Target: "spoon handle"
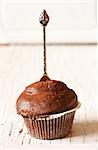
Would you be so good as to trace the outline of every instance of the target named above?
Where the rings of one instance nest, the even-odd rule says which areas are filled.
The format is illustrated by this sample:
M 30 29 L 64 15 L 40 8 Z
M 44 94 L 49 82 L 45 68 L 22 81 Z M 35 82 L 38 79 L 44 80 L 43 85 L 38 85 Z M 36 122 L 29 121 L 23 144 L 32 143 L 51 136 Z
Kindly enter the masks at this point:
M 44 75 L 47 76 L 47 68 L 46 55 L 46 28 L 45 28 L 47 25 L 49 21 L 49 17 L 46 11 L 44 9 L 40 16 L 39 20 L 43 27 L 43 41 L 44 55 Z

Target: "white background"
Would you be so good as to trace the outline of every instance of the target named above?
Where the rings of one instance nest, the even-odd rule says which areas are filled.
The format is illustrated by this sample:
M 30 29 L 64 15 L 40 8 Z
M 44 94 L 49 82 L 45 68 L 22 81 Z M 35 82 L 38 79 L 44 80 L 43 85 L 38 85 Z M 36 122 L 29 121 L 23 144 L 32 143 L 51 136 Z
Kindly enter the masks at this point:
M 5 0 L 0 0 L 1 1 L 0 6 L 0 32 L 1 30 L 0 41 L 3 42 L 42 42 L 42 28 L 39 22 L 39 16 L 43 9 L 46 9 L 50 17 L 50 21 L 47 27 L 47 42 L 95 42 L 96 38 L 97 18 L 97 0 L 57 0 L 49 1 L 41 0 L 43 1 L 35 0 Z

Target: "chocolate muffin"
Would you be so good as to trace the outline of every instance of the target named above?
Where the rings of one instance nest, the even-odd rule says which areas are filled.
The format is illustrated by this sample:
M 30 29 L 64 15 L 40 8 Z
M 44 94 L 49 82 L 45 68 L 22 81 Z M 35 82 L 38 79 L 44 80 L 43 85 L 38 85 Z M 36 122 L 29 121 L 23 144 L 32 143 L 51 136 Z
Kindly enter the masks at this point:
M 77 108 L 78 105 L 77 96 L 73 90 L 68 88 L 63 82 L 54 80 L 50 80 L 47 76 L 43 76 L 40 81 L 34 83 L 26 87 L 22 94 L 21 94 L 17 100 L 16 105 L 18 115 L 19 114 L 23 117 L 27 127 L 29 130 L 31 135 L 36 138 L 45 139 L 51 139 L 64 137 L 66 135 L 71 131 L 72 124 L 75 112 L 75 111 L 74 108 Z M 74 111 L 72 111 L 66 115 L 66 111 L 67 112 L 71 110 L 74 110 Z M 59 117 L 57 116 L 60 115 Z

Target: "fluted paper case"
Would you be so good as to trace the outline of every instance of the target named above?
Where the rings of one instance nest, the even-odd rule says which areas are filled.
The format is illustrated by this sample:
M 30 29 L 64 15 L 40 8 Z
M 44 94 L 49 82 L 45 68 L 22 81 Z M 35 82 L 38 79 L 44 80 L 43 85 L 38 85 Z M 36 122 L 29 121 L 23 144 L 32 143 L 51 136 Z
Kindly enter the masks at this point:
M 48 117 L 44 118 L 45 117 L 41 118 L 40 118 L 33 120 L 30 118 L 24 118 L 25 123 L 27 127 L 29 130 L 30 135 L 35 138 L 40 139 L 47 140 L 61 138 L 65 137 L 71 132 L 74 116 L 76 111 L 80 106 L 81 105 L 79 101 L 78 104 L 75 108 L 65 112 L 57 114 L 49 115 Z

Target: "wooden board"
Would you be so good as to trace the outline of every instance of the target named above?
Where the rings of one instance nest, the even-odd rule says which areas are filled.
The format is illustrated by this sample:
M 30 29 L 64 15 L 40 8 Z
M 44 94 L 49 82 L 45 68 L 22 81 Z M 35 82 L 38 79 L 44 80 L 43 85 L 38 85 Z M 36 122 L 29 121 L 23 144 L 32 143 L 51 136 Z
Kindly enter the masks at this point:
M 27 85 L 40 79 L 43 73 L 43 51 L 42 47 L 32 46 L 26 46 L 28 47 L 20 46 L 7 46 L 5 47 L 0 47 L 0 149 L 13 148 L 20 149 L 20 147 L 30 148 L 39 148 L 37 147 L 43 148 L 44 146 L 48 149 L 56 147 L 63 149 L 65 146 L 73 149 L 77 147 L 79 148 L 79 145 L 86 145 L 85 148 L 89 147 L 95 150 L 98 143 L 98 106 L 97 95 L 98 97 L 97 90 L 97 76 L 96 72 L 97 68 L 97 62 L 96 54 L 97 50 L 96 46 L 69 46 L 47 47 L 47 57 L 48 73 L 50 78 L 54 79 L 61 80 L 67 84 L 71 88 L 75 90 L 78 96 L 78 98 L 82 105 L 80 109 L 76 113 L 72 130 L 72 133 L 66 138 L 55 140 L 46 141 L 38 140 L 31 138 L 26 129 L 23 121 L 22 117 L 16 114 L 16 109 L 15 104 L 17 98 Z M 19 133 L 19 132 L 23 127 L 23 132 Z

